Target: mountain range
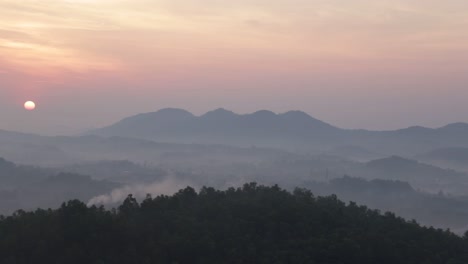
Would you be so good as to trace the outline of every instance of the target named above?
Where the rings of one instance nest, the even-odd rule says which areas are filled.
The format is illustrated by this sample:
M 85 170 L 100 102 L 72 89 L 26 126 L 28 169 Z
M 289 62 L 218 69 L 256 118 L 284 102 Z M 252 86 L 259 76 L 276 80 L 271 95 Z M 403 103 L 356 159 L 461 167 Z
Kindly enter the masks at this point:
M 182 109 L 167 108 L 155 112 L 140 114 L 126 118 L 110 126 L 88 132 L 88 134 L 107 136 L 115 136 L 145 139 L 163 142 L 219 144 L 242 146 L 278 147 L 295 150 L 316 151 L 321 152 L 340 147 L 352 147 L 359 148 L 365 151 L 380 153 L 384 155 L 405 155 L 410 156 L 426 152 L 439 148 L 456 147 L 468 147 L 468 123 L 456 123 L 435 129 L 416 126 L 398 130 L 388 131 L 378 131 L 342 129 L 322 121 L 300 111 L 291 111 L 279 114 L 264 110 L 242 115 L 221 108 L 199 116 Z

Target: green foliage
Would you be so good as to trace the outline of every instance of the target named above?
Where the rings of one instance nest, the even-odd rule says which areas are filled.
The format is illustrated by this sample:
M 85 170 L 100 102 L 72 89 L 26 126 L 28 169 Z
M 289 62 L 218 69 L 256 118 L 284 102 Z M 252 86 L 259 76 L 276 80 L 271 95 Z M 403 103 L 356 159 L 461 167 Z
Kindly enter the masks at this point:
M 251 183 L 239 188 L 222 191 L 211 188 L 202 188 L 198 193 L 192 188 L 188 187 L 171 196 L 148 197 L 139 204 L 131 194 L 117 210 L 108 211 L 101 207 L 89 207 L 77 200 L 69 201 L 56 210 L 37 210 L 33 212 L 18 211 L 12 216 L 0 218 L 0 263 L 97 263 L 286 263 L 361 264 L 425 263 L 430 264 L 468 263 L 468 239 L 456 236 L 448 231 L 422 227 L 413 221 L 409 222 L 390 213 L 381 213 L 353 203 L 346 205 L 335 196 L 316 197 L 308 190 L 296 189 L 292 194 L 276 186 L 267 187 Z

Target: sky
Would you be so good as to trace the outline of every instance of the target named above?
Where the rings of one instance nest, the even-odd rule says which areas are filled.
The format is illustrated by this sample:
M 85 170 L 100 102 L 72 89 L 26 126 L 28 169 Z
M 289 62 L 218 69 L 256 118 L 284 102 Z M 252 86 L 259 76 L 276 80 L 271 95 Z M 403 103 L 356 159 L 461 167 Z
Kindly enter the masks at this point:
M 397 129 L 414 125 L 437 127 L 454 122 L 468 122 L 468 1 L 462 0 L 222 0 L 0 0 L 0 129 L 46 134 L 71 134 L 110 124 L 124 117 L 167 107 L 183 108 L 198 114 L 221 107 L 240 113 L 247 113 L 266 108 L 279 113 L 291 110 L 302 110 L 319 119 L 343 128 L 363 128 L 377 130 Z M 30 112 L 23 110 L 23 103 L 28 100 L 36 101 L 38 108 Z

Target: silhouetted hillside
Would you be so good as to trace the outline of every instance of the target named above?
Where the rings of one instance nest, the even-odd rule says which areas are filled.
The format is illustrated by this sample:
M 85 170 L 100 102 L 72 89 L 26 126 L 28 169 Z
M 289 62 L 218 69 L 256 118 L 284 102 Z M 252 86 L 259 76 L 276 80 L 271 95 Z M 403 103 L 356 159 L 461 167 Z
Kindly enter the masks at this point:
M 366 163 L 366 170 L 361 172 L 364 175 L 377 177 L 383 179 L 388 179 L 399 180 L 409 182 L 414 186 L 423 190 L 435 192 L 434 191 L 438 188 L 449 193 L 463 193 L 468 187 L 468 174 L 448 169 L 443 169 L 439 167 L 396 156 L 392 156 L 392 157 L 370 161 L 371 162 Z
M 89 207 L 78 201 L 65 202 L 58 210 L 38 210 L 34 212 L 18 212 L 13 216 L 0 219 L 0 248 L 9 249 L 0 251 L 0 262 L 20 264 L 39 263 L 195 263 L 270 263 L 389 264 L 399 263 L 404 264 L 455 264 L 468 262 L 468 240 L 446 231 L 422 227 L 413 221 L 409 222 L 390 213 L 383 214 L 353 203 L 347 205 L 334 197 L 315 197 L 309 190 L 297 189 L 292 194 L 277 187 L 258 186 L 252 183 L 237 189 L 231 188 L 225 191 L 219 191 L 212 188 L 204 188 L 198 193 L 190 187 L 181 190 L 172 196 L 148 197 L 140 204 L 130 195 L 116 211 L 107 211 L 103 208 Z
M 442 193 L 432 194 L 415 190 L 410 184 L 406 182 L 380 179 L 368 180 L 346 176 L 345 177 L 333 179 L 328 182 L 312 182 L 304 183 L 302 186 L 311 190 L 318 195 L 327 195 L 336 194 L 341 200 L 348 201 L 353 201 L 366 206 L 384 211 L 390 211 L 408 219 L 415 219 L 419 222 L 425 225 L 451 229 L 457 232 L 465 232 L 468 225 L 468 201 L 467 197 L 448 196 Z
M 50 175 L 50 171 L 42 169 L 37 168 L 32 166 L 19 166 L 13 163 L 2 158 L 0 158 L 0 189 L 7 189 L 16 188 L 23 185 L 28 184 L 35 183 L 45 179 Z
M 60 201 L 72 199 L 78 199 L 87 200 L 97 195 L 108 192 L 120 185 L 107 181 L 98 181 L 91 179 L 91 177 L 77 174 L 65 173 L 58 173 L 53 170 L 29 166 L 20 166 L 0 158 L 0 214 L 9 214 L 18 209 L 34 209 L 38 207 L 59 207 Z

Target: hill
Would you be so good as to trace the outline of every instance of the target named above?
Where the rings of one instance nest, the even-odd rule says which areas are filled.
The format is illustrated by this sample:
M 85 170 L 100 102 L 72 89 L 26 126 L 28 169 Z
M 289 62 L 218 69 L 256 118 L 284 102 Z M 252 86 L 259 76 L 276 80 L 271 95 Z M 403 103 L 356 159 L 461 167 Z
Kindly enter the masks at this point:
M 107 137 L 93 135 L 79 136 L 35 136 L 21 137 L 16 140 L 12 140 L 10 135 L 23 134 L 9 131 L 6 135 L 0 133 L 0 143 L 2 147 L 0 151 L 0 156 L 19 164 L 28 164 L 46 167 L 68 167 L 82 163 L 91 163 L 105 161 L 127 160 L 141 164 L 169 163 L 175 160 L 191 163 L 208 158 L 233 162 L 244 160 L 254 161 L 265 157 L 282 155 L 286 151 L 253 147 L 243 148 L 217 144 L 200 144 L 162 143 L 144 139 L 119 137 L 115 136 Z
M 415 156 L 417 159 L 437 165 L 443 167 L 448 167 L 456 169 L 462 171 L 468 172 L 468 147 L 449 147 L 447 148 L 441 148 L 435 149 L 425 153 L 421 154 Z
M 46 169 L 30 166 L 17 165 L 13 163 L 0 158 L 0 214 L 9 214 L 21 208 L 26 209 L 34 209 L 40 207 L 59 207 L 60 201 L 72 199 L 80 199 L 87 200 L 97 195 L 108 192 L 120 185 L 109 181 L 100 181 L 91 179 L 91 177 L 72 173 L 60 173 L 50 169 Z
M 457 163 L 468 163 L 468 148 L 442 148 L 440 149 L 436 149 L 434 150 L 419 156 L 419 157 L 424 158 L 436 160 L 442 160 Z
M 460 194 L 465 192 L 468 188 L 468 175 L 465 173 L 459 172 L 449 169 L 445 169 L 432 165 L 424 163 L 418 161 L 397 156 L 393 156 L 387 158 L 379 159 L 368 162 L 365 165 L 365 170 L 361 171 L 363 176 L 372 176 L 382 179 L 389 179 L 409 182 L 412 186 L 416 186 L 420 189 L 434 192 L 438 188 L 449 193 L 456 193 Z
M 426 263 L 468 263 L 468 240 L 445 231 L 422 227 L 413 221 L 406 221 L 390 213 L 383 214 L 352 203 L 347 205 L 334 197 L 314 197 L 310 191 L 299 189 L 290 193 L 276 186 L 270 187 L 247 184 L 242 188 L 220 191 L 210 188 L 204 188 L 198 193 L 190 187 L 181 190 L 172 196 L 149 197 L 140 204 L 132 196 L 128 197 L 116 211 L 107 211 L 101 207 L 89 207 L 77 200 L 64 203 L 58 210 L 38 210 L 34 212 L 20 211 L 13 216 L 0 219 L 0 247 L 4 249 L 0 253 L 0 262 L 20 264 L 27 263 L 240 263 L 326 263 L 331 264 L 392 263 L 413 264 Z
M 415 219 L 421 224 L 443 228 L 449 228 L 457 233 L 461 233 L 465 232 L 468 225 L 468 201 L 467 197 L 446 195 L 442 193 L 432 194 L 415 190 L 411 185 L 406 182 L 380 179 L 367 180 L 345 176 L 346 177 L 332 179 L 328 182 L 307 182 L 301 185 L 302 186 L 313 191 L 316 195 L 329 195 L 336 194 L 338 198 L 344 201 L 353 201 L 367 206 L 370 208 L 393 212 L 400 216 L 409 219 Z
M 392 155 L 421 158 L 417 155 L 439 149 L 468 148 L 468 124 L 457 123 L 434 129 L 414 126 L 409 128 L 391 131 L 375 131 L 342 129 L 319 120 L 303 112 L 295 111 L 279 114 L 264 110 L 250 114 L 240 115 L 224 109 L 217 109 L 198 117 L 187 111 L 179 109 L 164 109 L 156 112 L 141 114 L 126 118 L 110 126 L 92 131 L 83 136 L 47 137 L 0 130 L 0 155 L 16 162 L 52 166 L 75 163 L 81 161 L 95 161 L 106 155 L 106 159 L 119 160 L 145 161 L 145 157 L 153 156 L 143 152 L 152 152 L 157 148 L 165 148 L 169 144 L 211 145 L 250 148 L 274 148 L 303 153 L 321 154 L 327 153 L 359 161 L 366 161 Z M 429 159 L 422 159 L 444 167 L 447 163 L 438 163 Z M 126 147 L 125 152 L 121 150 Z

